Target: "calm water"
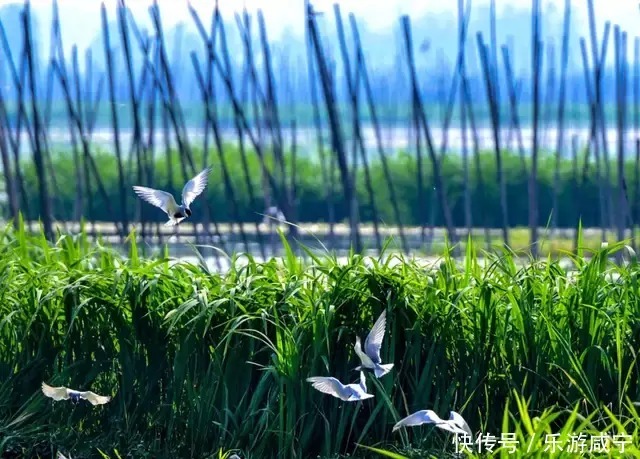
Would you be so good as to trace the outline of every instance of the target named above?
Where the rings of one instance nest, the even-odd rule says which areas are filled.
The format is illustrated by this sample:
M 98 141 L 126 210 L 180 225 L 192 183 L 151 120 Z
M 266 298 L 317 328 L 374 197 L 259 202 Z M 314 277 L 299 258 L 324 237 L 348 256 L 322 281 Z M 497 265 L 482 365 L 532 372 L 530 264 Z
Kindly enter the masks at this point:
M 401 257 L 405 260 L 413 260 L 425 269 L 432 269 L 438 267 L 443 258 L 444 238 L 440 241 L 434 241 L 432 255 L 415 252 L 408 255 L 402 255 L 401 251 L 392 247 L 380 256 L 377 250 L 366 250 L 363 255 L 365 264 L 372 266 L 374 260 L 382 260 L 392 266 L 402 263 Z M 224 273 L 228 271 L 231 265 L 231 258 L 221 253 L 221 249 L 203 245 L 197 247 L 201 254 L 209 271 L 213 272 Z M 196 265 L 200 265 L 200 259 L 195 253 L 196 248 L 187 244 L 177 243 L 168 243 L 168 247 L 171 264 L 186 262 Z M 261 256 L 256 245 L 256 250 L 250 253 L 251 258 L 259 263 L 274 259 L 282 263 L 285 255 L 281 245 L 274 246 L 272 250 L 268 250 L 266 257 Z M 139 243 L 140 256 L 157 257 L 162 255 L 162 247 Z M 348 260 L 348 250 L 340 249 L 331 252 L 339 264 L 346 264 Z M 237 250 L 236 267 L 242 267 L 249 263 L 249 257 L 245 256 L 243 250 Z M 560 265 L 565 269 L 570 270 L 574 268 L 573 262 L 568 258 L 560 258 Z M 127 249 L 122 245 L 113 243 L 113 247 L 127 257 Z M 303 251 L 298 251 L 297 256 L 311 263 L 312 259 Z M 516 265 L 523 266 L 530 262 L 528 258 L 523 257 L 516 260 Z M 317 248 L 313 252 L 322 258 L 327 252 Z M 478 255 L 478 262 L 482 265 L 486 259 Z M 464 260 L 462 256 L 456 259 L 461 265 Z
M 404 149 L 415 150 L 415 133 L 409 126 L 383 126 L 381 133 L 383 147 L 388 153 Z M 584 148 L 589 136 L 589 126 L 569 127 L 564 130 L 564 154 L 569 157 L 572 137 L 577 135 L 579 148 Z M 302 152 L 314 151 L 317 147 L 317 135 L 315 129 L 302 127 L 296 130 L 296 142 Z M 48 130 L 50 144 L 57 149 L 71 149 L 71 138 L 67 128 L 52 127 Z M 559 132 L 555 127 L 540 128 L 539 135 L 540 149 L 555 151 Z M 92 135 L 93 144 L 108 150 L 113 149 L 113 131 L 109 128 L 99 128 Z M 463 147 L 463 133 L 459 127 L 451 127 L 447 132 L 446 144 L 448 151 L 461 152 Z M 370 125 L 364 125 L 362 131 L 365 147 L 371 155 L 377 152 L 377 142 L 374 128 Z M 481 149 L 494 149 L 493 133 L 490 127 L 478 128 L 478 139 Z M 519 144 L 514 131 L 504 128 L 501 133 L 501 147 L 518 151 Z M 186 132 L 194 145 L 202 145 L 204 138 L 204 131 L 200 128 L 189 128 Z M 433 127 L 431 131 L 434 146 L 439 152 L 444 143 L 444 129 Z M 123 151 L 128 152 L 131 146 L 133 130 L 125 129 L 120 132 L 120 140 Z M 522 142 L 525 152 L 530 150 L 532 143 L 532 128 L 526 127 L 521 129 Z M 617 130 L 609 127 L 606 134 L 609 151 L 614 152 L 617 148 Z M 635 151 L 635 136 L 633 130 L 628 129 L 624 143 L 626 151 Z M 237 142 L 237 135 L 234 129 L 221 129 L 224 142 Z M 155 134 L 155 144 L 159 149 L 164 147 L 164 135 L 158 130 Z M 286 127 L 283 131 L 283 138 L 287 146 L 291 144 L 292 130 Z M 22 150 L 28 153 L 31 147 L 25 132 L 23 133 Z M 343 126 L 346 140 L 351 140 L 351 127 Z M 471 133 L 467 130 L 467 144 L 470 152 L 472 148 Z M 329 145 L 329 133 L 325 131 L 325 146 Z M 249 146 L 249 137 L 245 135 L 245 144 Z M 208 142 L 213 145 L 211 137 Z M 422 144 L 424 149 L 424 138 Z

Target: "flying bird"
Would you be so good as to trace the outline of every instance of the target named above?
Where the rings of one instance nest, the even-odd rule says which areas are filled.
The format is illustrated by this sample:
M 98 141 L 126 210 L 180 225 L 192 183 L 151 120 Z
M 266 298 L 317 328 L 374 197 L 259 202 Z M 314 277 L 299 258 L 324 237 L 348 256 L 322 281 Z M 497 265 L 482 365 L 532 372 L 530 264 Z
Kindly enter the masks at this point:
M 311 377 L 307 378 L 307 381 L 312 383 L 313 387 L 319 391 L 331 395 L 344 401 L 358 401 L 374 397 L 374 395 L 367 393 L 366 381 L 364 373 L 360 371 L 360 383 L 344 385 L 337 379 L 333 377 Z
M 473 434 L 469 426 L 462 416 L 458 413 L 454 411 L 450 411 L 449 423 L 458 428 L 461 429 L 473 439 Z
M 190 206 L 193 202 L 206 188 L 211 167 L 207 167 L 184 185 L 182 192 L 182 204 L 178 205 L 173 196 L 169 193 L 164 191 L 146 187 L 138 186 L 133 186 L 135 193 L 142 199 L 166 212 L 170 219 L 164 225 L 171 226 L 177 225 L 181 222 L 192 215 Z
M 93 405 L 100 405 L 108 403 L 111 399 L 111 396 L 101 396 L 89 391 L 78 391 L 63 387 L 52 387 L 43 382 L 42 385 L 42 392 L 48 397 L 56 401 L 71 399 L 76 404 L 81 398 L 88 401 Z
M 449 419 L 445 420 L 441 418 L 432 410 L 420 410 L 404 418 L 394 425 L 392 431 L 396 431 L 402 427 L 411 427 L 429 423 L 433 423 L 439 428 L 457 434 L 466 434 L 473 438 L 471 430 L 465 420 L 457 412 L 451 411 Z
M 287 221 L 282 211 L 276 206 L 269 206 L 265 211 L 262 223 L 265 225 L 276 224 L 276 220 L 275 222 L 274 219 L 281 221 Z
M 361 361 L 361 366 L 356 367 L 355 370 L 360 370 L 364 368 L 373 370 L 376 377 L 379 378 L 385 375 L 393 368 L 394 364 L 382 364 L 380 356 L 380 351 L 385 332 L 386 322 L 386 310 L 384 310 L 379 317 L 365 340 L 364 353 L 362 349 L 360 337 L 356 337 L 356 341 L 354 347 L 356 353 Z

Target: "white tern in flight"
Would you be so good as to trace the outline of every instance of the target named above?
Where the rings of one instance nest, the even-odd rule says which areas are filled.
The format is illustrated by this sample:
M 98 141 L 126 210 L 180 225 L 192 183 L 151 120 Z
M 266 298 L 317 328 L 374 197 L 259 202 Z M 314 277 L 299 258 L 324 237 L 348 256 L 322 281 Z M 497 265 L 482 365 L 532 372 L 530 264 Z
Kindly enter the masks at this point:
M 265 225 L 273 224 L 274 225 L 278 224 L 278 223 L 286 221 L 286 219 L 282 211 L 276 206 L 269 206 L 265 211 L 262 223 Z
M 466 434 L 473 439 L 473 435 L 468 425 L 462 416 L 456 412 L 452 411 L 451 410 L 449 420 L 441 419 L 433 410 L 420 410 L 404 418 L 394 425 L 392 431 L 395 431 L 402 427 L 418 426 L 427 423 L 432 423 L 444 430 L 457 434 Z
M 81 398 L 88 401 L 93 405 L 100 405 L 108 403 L 111 399 L 111 396 L 101 396 L 89 391 L 78 391 L 63 387 L 52 387 L 43 382 L 42 385 L 42 392 L 48 397 L 56 401 L 71 399 L 76 404 Z
M 207 167 L 184 185 L 182 192 L 182 204 L 178 205 L 173 196 L 169 193 L 164 191 L 146 187 L 138 186 L 133 186 L 134 191 L 142 199 L 166 212 L 170 219 L 164 224 L 170 226 L 177 225 L 185 219 L 192 215 L 190 207 L 192 203 L 206 188 L 211 167 Z
M 386 310 L 384 310 L 379 317 L 365 340 L 364 353 L 362 349 L 360 337 L 356 337 L 356 342 L 354 346 L 355 351 L 361 361 L 361 366 L 356 367 L 355 371 L 364 368 L 373 370 L 376 377 L 379 378 L 385 375 L 393 368 L 394 364 L 387 364 L 383 365 L 381 361 L 380 354 L 381 345 L 384 337 L 386 324 Z
M 319 391 L 328 394 L 345 401 L 358 401 L 374 397 L 374 395 L 367 393 L 366 381 L 364 373 L 360 371 L 360 383 L 344 385 L 337 379 L 333 377 L 311 377 L 307 378 L 307 381 L 312 383 L 313 387 Z

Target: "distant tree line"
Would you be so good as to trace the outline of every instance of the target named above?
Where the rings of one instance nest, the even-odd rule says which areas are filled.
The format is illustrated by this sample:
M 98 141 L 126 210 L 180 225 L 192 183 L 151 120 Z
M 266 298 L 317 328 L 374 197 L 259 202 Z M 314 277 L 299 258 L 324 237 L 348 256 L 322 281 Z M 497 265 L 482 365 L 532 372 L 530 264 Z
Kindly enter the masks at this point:
M 348 219 L 348 204 L 344 199 L 337 171 L 325 180 L 320 162 L 312 157 L 298 156 L 295 163 L 296 175 L 295 193 L 296 219 L 301 222 L 329 222 L 331 212 L 336 222 Z M 602 222 L 598 205 L 599 193 L 595 169 L 565 159 L 560 162 L 557 219 L 557 227 L 574 227 L 579 217 L 585 226 L 599 226 Z M 420 225 L 421 208 L 427 218 L 426 225 L 444 226 L 443 217 L 436 198 L 431 169 L 428 164 L 423 167 L 427 196 L 419 197 L 416 178 L 417 166 L 415 157 L 404 152 L 388 157 L 388 164 L 395 189 L 402 223 L 406 225 Z M 247 222 L 260 221 L 266 207 L 258 159 L 253 155 L 247 155 L 248 181 L 240 162 L 237 150 L 230 146 L 225 149 L 231 184 L 241 220 Z M 483 152 L 480 156 L 480 175 L 484 177 L 482 189 L 477 185 L 478 169 L 471 168 L 469 185 L 472 201 L 472 226 L 500 227 L 499 190 L 493 153 Z M 508 152 L 503 155 L 505 180 L 507 185 L 509 226 L 528 226 L 527 194 L 528 178 L 522 170 L 522 158 L 516 153 Z M 79 219 L 75 175 L 71 154 L 59 153 L 53 156 L 53 168 L 56 172 L 58 189 L 54 191 L 53 206 L 55 220 L 70 221 Z M 459 155 L 445 155 L 442 168 L 454 223 L 458 227 L 465 227 L 463 165 Z M 219 222 L 234 221 L 228 194 L 223 182 L 218 157 L 211 162 L 213 169 L 205 196 L 212 211 L 211 218 Z M 539 198 L 539 225 L 546 226 L 552 211 L 555 160 L 550 153 L 540 156 L 538 180 Z M 379 184 L 374 190 L 380 224 L 396 225 L 388 188 L 379 160 L 370 160 L 370 172 L 373 183 Z M 154 182 L 141 185 L 168 190 L 179 200 L 184 179 L 178 170 L 169 170 L 166 156 L 154 162 Z M 113 203 L 119 202 L 120 193 L 115 156 L 101 151 L 95 155 L 108 198 Z M 139 206 L 130 186 L 138 184 L 130 179 L 137 174 L 132 167 L 127 175 L 126 210 L 116 206 L 117 212 L 127 211 L 128 220 L 141 218 L 135 211 L 140 207 L 144 221 L 162 222 L 166 220 L 161 210 L 148 205 Z M 84 219 L 97 221 L 120 221 L 122 216 L 108 212 L 101 195 L 94 187 L 82 197 L 85 202 Z M 372 209 L 363 178 L 364 170 L 358 169 L 357 176 L 358 215 L 361 222 L 372 222 Z M 26 195 L 27 208 L 22 211 L 30 218 L 36 218 L 40 213 L 36 192 Z M 23 166 L 26 189 L 36 189 L 36 174 L 32 162 L 25 162 Z M 629 162 L 624 166 L 629 193 L 636 193 L 637 184 L 633 182 L 636 162 Z M 197 210 L 206 200 L 194 203 L 193 221 L 202 221 L 204 213 Z M 288 172 L 292 166 L 292 156 L 288 153 L 285 157 Z M 251 202 L 248 184 L 253 188 L 254 202 Z M 174 165 L 177 161 L 178 152 L 173 152 Z M 635 204 L 631 209 L 637 213 Z

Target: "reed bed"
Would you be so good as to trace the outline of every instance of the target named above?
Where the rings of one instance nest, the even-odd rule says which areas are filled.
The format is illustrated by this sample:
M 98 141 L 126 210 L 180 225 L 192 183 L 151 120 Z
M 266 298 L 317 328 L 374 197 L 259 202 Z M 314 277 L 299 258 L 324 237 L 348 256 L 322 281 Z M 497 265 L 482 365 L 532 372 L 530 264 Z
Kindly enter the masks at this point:
M 580 218 L 585 227 L 601 227 L 597 206 L 591 206 L 580 213 L 576 211 L 578 198 L 593 202 L 597 202 L 600 186 L 593 168 L 583 178 L 573 174 L 571 161 L 563 159 L 559 162 L 562 171 L 558 181 L 561 190 L 554 205 L 553 198 L 555 159 L 552 155 L 541 152 L 539 156 L 537 187 L 540 191 L 540 213 L 538 224 L 545 227 L 555 216 L 558 225 L 554 228 L 575 229 Z M 369 166 L 374 183 L 383 183 L 386 167 L 392 176 L 399 202 L 397 206 L 400 218 L 396 218 L 395 207 L 389 188 L 379 185 L 373 191 L 379 221 L 377 231 L 382 237 L 385 225 L 421 226 L 419 211 L 419 190 L 414 178 L 418 165 L 415 159 L 406 151 L 399 151 L 386 159 L 386 166 L 375 158 L 370 161 Z M 228 178 L 237 191 L 235 196 L 239 209 L 237 215 L 227 199 L 221 161 L 215 157 L 209 164 L 213 168 L 208 186 L 203 195 L 206 200 L 194 204 L 195 213 L 188 221 L 206 222 L 205 211 L 210 205 L 216 218 L 218 227 L 262 221 L 265 208 L 257 204 L 245 186 L 241 163 L 234 160 L 239 151 L 229 144 L 222 155 L 226 157 Z M 451 208 L 455 230 L 472 229 L 465 226 L 464 193 L 466 188 L 473 198 L 472 218 L 478 228 L 483 217 L 488 228 L 500 228 L 500 217 L 495 211 L 500 192 L 497 181 L 479 182 L 474 178 L 464 180 L 464 165 L 462 160 L 454 155 L 446 155 L 441 164 L 444 172 L 449 179 L 446 185 L 447 193 L 452 197 Z M 104 206 L 97 206 L 91 215 L 75 213 L 76 182 L 73 176 L 73 157 L 68 151 L 58 151 L 51 160 L 60 180 L 59 190 L 54 199 L 56 220 L 70 224 L 82 217 L 89 222 L 109 221 L 119 225 L 121 213 L 126 214 L 127 222 L 141 219 L 147 223 L 163 223 L 167 220 L 162 212 L 146 207 L 141 213 L 135 204 L 118 208 L 116 212 L 111 212 Z M 297 224 L 329 222 L 333 231 L 340 231 L 337 227 L 348 218 L 349 204 L 340 194 L 333 195 L 334 212 L 331 216 L 327 211 L 322 166 L 314 156 L 295 157 L 299 174 L 297 181 Z M 503 171 L 509 191 L 510 231 L 514 226 L 528 226 L 526 201 L 528 180 L 521 172 L 520 160 L 517 152 L 502 151 Z M 117 163 L 110 151 L 94 152 L 94 160 L 103 174 L 103 181 L 108 199 L 116 204 L 121 190 L 117 170 Z M 356 171 L 358 181 L 355 191 L 358 198 L 358 213 L 362 218 L 359 225 L 373 225 L 371 218 L 373 208 L 368 201 L 363 171 Z M 470 175 L 475 176 L 477 172 L 486 177 L 495 175 L 496 170 L 492 152 L 480 151 L 478 169 L 474 166 L 470 168 Z M 154 166 L 156 182 L 142 181 L 143 186 L 166 183 L 172 172 L 171 163 L 160 157 Z M 22 215 L 29 219 L 43 218 L 37 196 L 33 194 L 25 197 L 27 205 Z M 21 168 L 27 189 L 37 188 L 37 174 L 32 161 L 24 161 Z M 434 202 L 430 230 L 434 226 L 445 226 L 445 219 L 440 215 L 438 202 Z M 623 174 L 628 183 L 634 183 L 635 161 L 627 160 L 624 165 Z M 260 177 L 260 163 L 251 157 L 247 162 L 251 177 Z M 128 197 L 137 197 L 130 187 L 139 183 L 134 176 L 125 179 L 124 188 Z M 97 190 L 85 192 L 84 197 L 98 203 L 101 198 Z M 284 153 L 283 159 L 287 167 L 291 166 L 294 158 L 290 153 Z M 430 168 L 423 164 L 423 176 L 430 181 L 433 177 Z M 194 148 L 194 156 L 199 163 L 203 160 L 201 151 Z M 179 160 L 179 152 L 174 150 L 172 162 Z M 617 174 L 612 174 L 611 187 L 617 182 Z M 580 152 L 580 165 L 584 164 L 585 152 Z M 163 229 L 155 229 L 144 234 L 156 234 Z M 262 201 L 265 196 L 258 192 L 257 197 Z M 254 226 L 243 231 L 256 231 Z M 285 212 L 288 222 L 293 220 Z M 179 196 L 180 188 L 173 192 Z
M 538 255 L 539 226 L 549 221 L 551 228 L 575 228 L 578 220 L 600 228 L 603 240 L 611 229 L 621 234 L 638 225 L 640 194 L 640 39 L 609 20 L 598 26 L 594 0 L 581 1 L 582 7 L 565 0 L 561 27 L 546 19 L 551 13 L 534 0 L 531 6 L 531 60 L 523 66 L 523 48 L 517 48 L 496 16 L 496 1 L 484 6 L 470 0 L 457 0 L 457 50 L 447 52 L 437 27 L 403 14 L 388 28 L 388 43 L 395 41 L 395 52 L 378 49 L 374 38 L 357 17 L 336 4 L 332 10 L 316 11 L 310 1 L 305 1 L 305 13 L 290 11 L 304 27 L 304 40 L 275 40 L 262 12 L 237 11 L 235 21 L 223 14 L 215 1 L 209 11 L 183 4 L 190 19 L 173 27 L 162 16 L 171 13 L 154 2 L 144 15 L 129 9 L 125 0 L 100 8 L 101 27 L 91 44 L 62 42 L 65 23 L 56 0 L 51 2 L 51 24 L 35 26 L 41 9 L 28 1 L 0 8 L 0 199 L 5 198 L 1 212 L 14 220 L 19 212 L 42 220 L 48 239 L 54 238 L 54 222 L 113 220 L 122 239 L 126 238 L 131 220 L 143 221 L 142 235 L 159 235 L 156 214 L 133 195 L 130 184 L 145 184 L 177 193 L 184 182 L 208 165 L 213 165 L 217 190 L 212 189 L 197 215 L 219 236 L 218 224 L 233 222 L 247 251 L 251 242 L 240 223 L 253 221 L 262 257 L 268 252 L 270 237 L 260 231 L 254 214 L 276 205 L 292 223 L 327 221 L 332 237 L 334 225 L 349 222 L 349 241 L 359 253 L 369 242 L 359 233 L 360 223 L 373 224 L 376 250 L 380 250 L 384 238 L 379 229 L 392 221 L 399 229 L 399 244 L 407 255 L 412 249 L 402 228 L 419 224 L 423 241 L 432 236 L 434 226 L 445 226 L 449 240 L 457 242 L 457 228 L 484 228 L 488 245 L 490 228 L 499 227 L 505 244 L 510 245 L 510 227 L 528 225 L 533 255 Z M 587 7 L 588 35 L 576 27 L 575 19 Z M 42 36 L 50 32 L 49 51 L 41 50 Z M 489 29 L 474 19 L 489 15 Z M 57 148 L 67 149 L 64 168 Z M 634 61 L 627 51 L 633 38 Z M 293 240 L 298 227 L 288 227 Z M 385 54 L 382 61 L 371 53 Z M 405 150 L 399 161 L 395 152 Z
M 634 404 L 639 398 L 637 352 L 640 333 L 639 267 L 635 255 L 619 265 L 609 259 L 625 245 L 613 244 L 587 256 L 582 250 L 571 256 L 575 268 L 570 274 L 549 258 L 518 268 L 511 253 L 485 254 L 481 265 L 472 241 L 467 242 L 464 261 L 455 261 L 449 247 L 434 270 L 405 257 L 400 264 L 351 254 L 345 265 L 330 254 L 309 253 L 311 261 L 301 262 L 282 238 L 287 256 L 259 264 L 252 259 L 222 275 L 209 272 L 205 264 L 174 263 L 167 248 L 162 259 L 142 259 L 132 236 L 126 258 L 101 243 L 90 244 L 85 234 L 29 235 L 21 221 L 0 234 L 0 456 L 5 457 L 51 457 L 59 450 L 75 457 L 210 458 L 236 452 L 243 458 L 376 457 L 445 457 L 456 452 L 450 437 L 428 425 L 392 433 L 393 424 L 414 410 L 431 408 L 445 418 L 450 410 L 461 412 L 475 433 L 514 433 L 521 443 L 514 455 L 497 443 L 492 454 L 497 457 L 544 457 L 545 435 L 556 434 L 568 442 L 571 434 L 628 435 L 637 446 L 640 419 Z M 368 388 L 376 397 L 361 403 L 346 403 L 315 391 L 304 379 L 313 375 L 333 375 L 345 383 L 357 380 L 354 337 L 364 337 L 383 308 L 387 310 L 387 331 L 382 350 L 383 361 L 396 364 L 391 374 L 378 380 L 367 375 Z M 40 392 L 41 381 L 113 395 L 112 402 L 100 407 L 51 401 Z M 637 457 L 638 449 L 627 443 L 624 451 Z

